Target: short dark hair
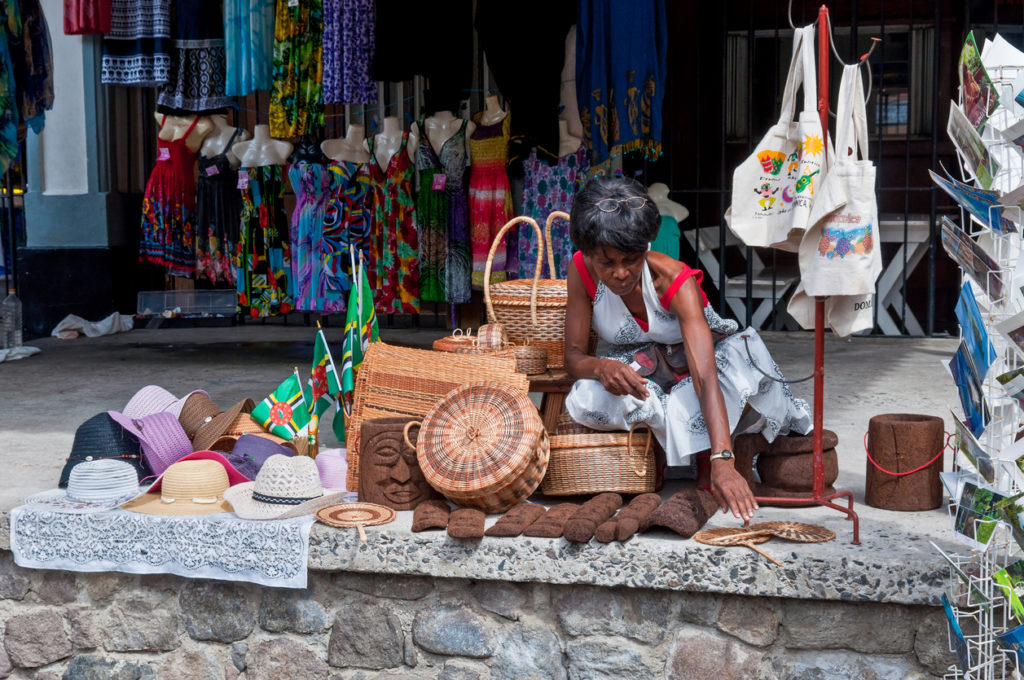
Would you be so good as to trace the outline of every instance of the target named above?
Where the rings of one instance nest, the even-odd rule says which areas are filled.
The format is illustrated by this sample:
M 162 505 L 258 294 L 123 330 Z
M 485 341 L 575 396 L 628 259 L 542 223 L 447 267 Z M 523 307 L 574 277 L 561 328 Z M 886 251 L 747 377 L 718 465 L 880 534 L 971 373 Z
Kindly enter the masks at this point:
M 606 246 L 628 254 L 647 250 L 650 242 L 657 236 L 661 219 L 657 208 L 644 187 L 637 181 L 623 177 L 599 177 L 590 180 L 576 196 L 573 203 L 570 224 L 570 237 L 575 248 L 585 253 L 589 253 Z M 608 199 L 621 200 L 639 196 L 648 200 L 641 209 L 632 209 L 622 204 L 614 212 L 605 212 L 596 207 L 600 201 Z

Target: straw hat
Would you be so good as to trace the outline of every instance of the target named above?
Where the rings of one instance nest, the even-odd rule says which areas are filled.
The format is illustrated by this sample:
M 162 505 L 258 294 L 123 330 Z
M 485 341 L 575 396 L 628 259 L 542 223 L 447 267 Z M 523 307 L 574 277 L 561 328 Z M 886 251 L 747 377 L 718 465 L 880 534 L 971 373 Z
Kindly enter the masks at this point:
M 233 486 L 225 493 L 225 497 L 239 517 L 258 520 L 283 519 L 311 514 L 320 508 L 340 502 L 343 494 L 324 495 L 317 467 L 312 458 L 304 456 L 287 457 L 282 455 L 273 455 L 264 463 L 254 481 Z
M 121 411 L 125 415 L 130 418 L 140 418 L 160 412 L 167 412 L 178 418 L 185 404 L 192 395 L 201 394 L 208 398 L 208 394 L 203 390 L 195 390 L 181 398 L 177 398 L 170 392 L 164 388 L 156 385 L 148 385 L 137 391 Z
M 169 412 L 159 412 L 143 417 L 133 418 L 114 411 L 108 411 L 108 415 L 128 432 L 137 437 L 141 445 L 144 459 L 153 474 L 160 475 L 172 464 L 192 452 L 192 445 L 176 417 Z
M 138 476 L 135 468 L 125 461 L 116 459 L 102 459 L 82 462 L 71 470 L 67 490 L 57 489 L 45 491 L 34 495 L 25 500 L 25 505 L 54 512 L 79 514 L 99 512 L 112 509 L 137 496 L 139 492 Z
M 210 514 L 230 511 L 231 507 L 224 499 L 224 492 L 231 487 L 228 472 L 224 465 L 214 460 L 204 459 L 180 460 L 170 466 L 150 490 L 121 506 L 126 510 L 147 514 L 179 516 Z M 153 489 L 159 485 L 159 493 Z
M 229 432 L 232 427 L 239 418 L 240 413 L 246 415 L 251 412 L 255 405 L 252 399 L 247 398 L 238 402 L 226 411 L 210 417 L 201 424 L 192 440 L 193 450 L 210 450 L 213 443 Z M 197 398 L 193 397 L 191 402 Z
M 188 396 L 183 403 L 178 415 L 179 421 L 189 438 L 193 439 L 200 428 L 211 421 L 216 416 L 224 412 L 205 392 L 197 392 Z
M 67 487 L 72 469 L 83 462 L 104 459 L 118 459 L 131 464 L 140 480 L 148 475 L 148 470 L 142 459 L 142 447 L 138 438 L 127 431 L 105 411 L 92 417 L 80 425 L 76 431 L 71 451 L 61 473 L 58 486 L 62 488 Z
M 232 441 L 233 449 L 224 453 L 224 457 L 233 467 L 250 480 L 255 479 L 260 469 L 267 460 L 274 455 L 295 456 L 294 449 L 258 435 L 245 434 Z M 214 450 L 218 450 L 215 445 Z
M 240 438 L 247 435 L 263 438 L 274 444 L 286 446 L 291 451 L 286 455 L 295 455 L 297 451 L 295 444 L 278 436 L 268 432 L 247 413 L 239 413 L 229 425 L 223 435 L 207 447 L 210 450 L 225 452 L 233 450 Z
M 341 448 L 321 449 L 315 459 L 315 463 L 320 475 L 321 482 L 325 491 L 331 493 L 347 491 L 346 481 L 347 469 L 346 449 Z
M 204 460 L 213 461 L 221 465 L 225 470 L 228 476 L 229 485 L 233 486 L 239 484 L 251 481 L 251 479 L 235 467 L 232 462 L 219 452 L 211 451 L 198 451 L 190 454 L 178 462 L 187 461 Z M 144 491 L 147 493 L 158 493 L 162 490 L 163 475 L 161 475 Z

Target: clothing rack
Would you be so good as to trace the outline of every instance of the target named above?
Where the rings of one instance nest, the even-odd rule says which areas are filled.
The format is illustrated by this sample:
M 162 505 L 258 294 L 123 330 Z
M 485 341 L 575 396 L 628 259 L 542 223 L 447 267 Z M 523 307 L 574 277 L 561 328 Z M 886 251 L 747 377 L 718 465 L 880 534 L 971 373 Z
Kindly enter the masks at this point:
M 813 465 L 812 470 L 813 484 L 811 497 L 754 497 L 759 502 L 768 502 L 781 505 L 811 505 L 828 507 L 843 513 L 853 522 L 852 544 L 859 545 L 859 517 L 853 509 L 853 494 L 849 491 L 841 491 L 824 496 L 825 478 L 823 458 L 824 345 L 826 297 L 816 296 L 815 301 L 814 361 L 813 383 L 814 387 L 813 406 Z M 818 108 L 822 129 L 826 135 L 829 127 L 829 68 L 831 35 L 828 6 L 821 4 L 817 20 L 818 56 Z M 848 506 L 844 507 L 832 501 L 842 498 L 848 499 Z M 869 53 L 861 57 L 861 64 L 865 61 Z M 822 153 L 827 154 L 827 146 Z

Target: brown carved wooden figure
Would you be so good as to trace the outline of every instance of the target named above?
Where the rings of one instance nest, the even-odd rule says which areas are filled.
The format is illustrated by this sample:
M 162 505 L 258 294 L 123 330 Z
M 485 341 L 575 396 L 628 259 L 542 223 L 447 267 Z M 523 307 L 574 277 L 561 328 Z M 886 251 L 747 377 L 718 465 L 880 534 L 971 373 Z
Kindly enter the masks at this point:
M 440 497 L 428 483 L 418 465 L 416 451 L 404 442 L 404 427 L 411 419 L 404 417 L 392 417 L 366 420 L 362 424 L 360 433 L 359 500 L 382 505 L 398 510 L 412 510 L 422 501 Z M 409 435 L 415 445 L 418 428 L 411 428 Z

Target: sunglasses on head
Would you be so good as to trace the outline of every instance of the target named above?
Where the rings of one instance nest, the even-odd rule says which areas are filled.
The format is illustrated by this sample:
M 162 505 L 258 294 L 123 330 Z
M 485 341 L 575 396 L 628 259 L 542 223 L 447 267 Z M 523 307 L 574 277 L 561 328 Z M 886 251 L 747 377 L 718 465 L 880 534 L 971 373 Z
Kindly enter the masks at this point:
M 607 213 L 616 212 L 623 205 L 632 210 L 638 210 L 643 208 L 649 200 L 647 198 L 639 196 L 634 196 L 623 199 L 602 199 L 594 204 L 601 211 Z

